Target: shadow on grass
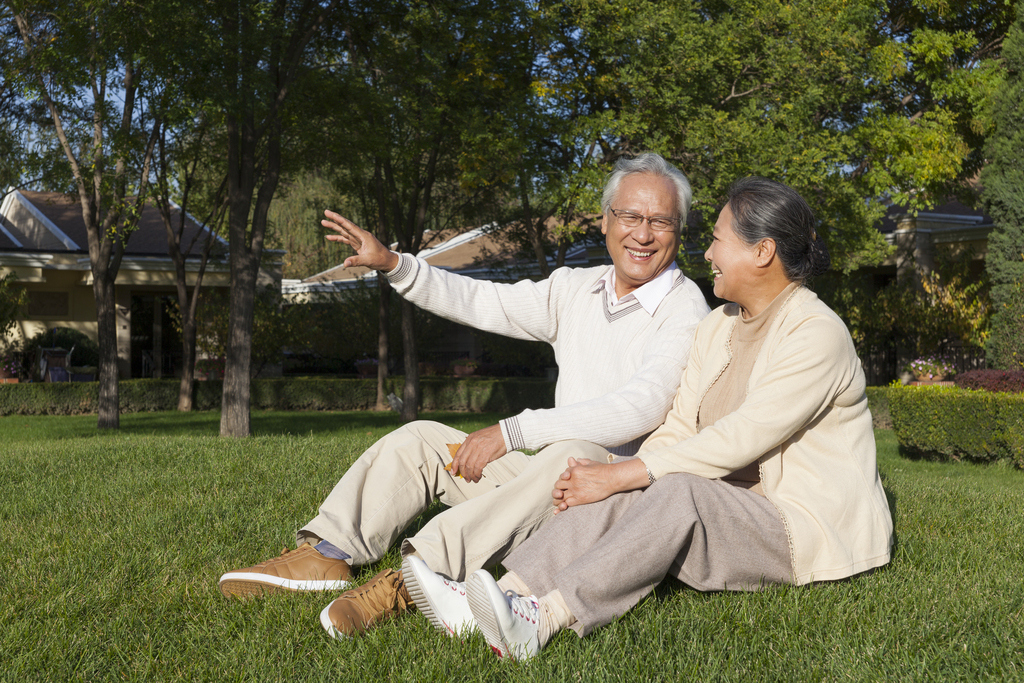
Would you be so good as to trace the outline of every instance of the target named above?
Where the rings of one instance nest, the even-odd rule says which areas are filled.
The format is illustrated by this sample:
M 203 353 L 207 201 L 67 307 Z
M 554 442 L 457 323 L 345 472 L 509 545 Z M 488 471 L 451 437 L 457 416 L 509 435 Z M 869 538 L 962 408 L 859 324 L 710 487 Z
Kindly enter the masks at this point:
M 0 432 L 6 441 L 24 441 L 40 439 L 70 439 L 104 437 L 114 438 L 131 435 L 182 436 L 204 436 L 215 437 L 220 434 L 220 411 L 198 411 L 189 413 L 167 412 L 127 413 L 120 416 L 120 430 L 98 431 L 96 415 L 60 416 L 0 416 Z M 341 412 L 285 412 L 253 411 L 251 430 L 255 436 L 296 435 L 329 436 L 336 433 L 366 430 L 380 436 L 402 425 L 398 415 L 392 412 L 351 411 Z M 421 419 L 439 421 L 467 431 L 473 431 L 495 423 L 507 415 L 488 413 L 435 412 L 421 414 Z
M 300 435 L 329 433 L 345 430 L 393 430 L 402 424 L 396 413 L 362 412 L 331 412 L 323 413 L 301 412 L 294 413 L 282 412 L 273 413 L 254 413 L 252 421 L 252 431 L 256 435 L 296 434 Z

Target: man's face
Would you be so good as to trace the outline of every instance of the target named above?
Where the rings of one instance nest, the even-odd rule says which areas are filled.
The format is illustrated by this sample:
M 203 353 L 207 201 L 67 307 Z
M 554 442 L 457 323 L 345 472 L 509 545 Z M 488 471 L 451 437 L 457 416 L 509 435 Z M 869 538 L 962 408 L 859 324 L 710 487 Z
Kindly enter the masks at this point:
M 675 259 L 680 243 L 680 227 L 671 232 L 653 231 L 646 220 L 633 229 L 626 227 L 609 211 L 603 217 L 602 232 L 606 237 L 606 245 L 614 264 L 616 277 L 616 295 L 620 298 L 659 276 Z M 653 217 L 678 218 L 677 193 L 674 184 L 666 178 L 647 174 L 630 174 L 621 181 L 617 196 L 611 205 L 612 209 Z

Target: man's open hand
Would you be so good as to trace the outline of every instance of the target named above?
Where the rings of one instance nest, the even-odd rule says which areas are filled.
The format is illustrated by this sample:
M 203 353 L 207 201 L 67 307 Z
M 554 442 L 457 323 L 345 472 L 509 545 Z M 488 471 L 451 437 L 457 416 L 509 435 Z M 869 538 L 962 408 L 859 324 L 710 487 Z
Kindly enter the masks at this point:
M 453 476 L 460 474 L 467 480 L 473 482 L 478 482 L 482 476 L 483 469 L 489 463 L 503 456 L 508 453 L 501 431 L 500 425 L 495 425 L 469 434 L 455 455 L 450 470 Z
M 362 229 L 347 219 L 334 212 L 324 211 L 326 218 L 320 222 L 325 227 L 335 232 L 326 236 L 327 241 L 340 242 L 349 246 L 357 253 L 345 259 L 344 267 L 364 266 L 375 270 L 390 271 L 397 267 L 399 262 L 399 256 L 392 252 L 370 233 Z

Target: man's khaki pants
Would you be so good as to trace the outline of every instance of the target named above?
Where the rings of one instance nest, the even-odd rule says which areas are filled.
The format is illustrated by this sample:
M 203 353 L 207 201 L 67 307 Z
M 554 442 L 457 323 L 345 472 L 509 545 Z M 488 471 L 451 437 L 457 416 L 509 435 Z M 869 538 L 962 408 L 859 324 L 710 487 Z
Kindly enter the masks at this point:
M 554 514 L 551 494 L 556 480 L 566 470 L 568 457 L 584 457 L 606 462 L 607 450 L 590 442 L 574 441 L 556 443 L 530 457 L 516 450 L 485 466 L 481 481 L 473 483 L 452 475 L 443 468 L 452 461 L 447 444 L 461 444 L 467 434 L 436 422 L 419 421 L 408 424 L 381 439 L 357 459 L 320 507 L 320 514 L 296 534 L 299 543 L 321 537 L 352 556 L 351 565 L 361 565 L 378 561 L 403 530 L 437 498 L 452 508 L 432 518 L 416 535 L 403 541 L 402 554 L 417 553 L 433 571 L 460 581 L 477 569 L 495 565 Z

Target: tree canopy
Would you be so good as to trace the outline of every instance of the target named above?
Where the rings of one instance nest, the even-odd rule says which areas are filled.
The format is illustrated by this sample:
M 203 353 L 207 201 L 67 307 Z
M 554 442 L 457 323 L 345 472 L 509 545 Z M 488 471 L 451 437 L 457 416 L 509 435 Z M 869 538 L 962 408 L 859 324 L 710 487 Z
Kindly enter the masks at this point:
M 596 47 L 595 69 L 608 69 L 608 75 L 597 82 L 606 88 L 610 115 L 603 144 L 606 155 L 651 149 L 674 159 L 691 178 L 695 189 L 694 204 L 709 227 L 731 181 L 744 175 L 759 174 L 787 182 L 808 198 L 820 220 L 836 266 L 844 270 L 878 262 L 888 250 L 875 226 L 888 202 L 919 209 L 959 188 L 978 169 L 977 98 L 993 75 L 978 62 L 998 49 L 991 44 L 1005 31 L 1008 13 L 1000 2 L 948 4 L 832 0 L 705 2 L 691 1 L 608 3 L 577 0 L 578 21 Z M 987 20 L 971 24 L 979 14 Z
M 34 99 L 44 113 L 38 114 L 37 158 L 52 160 L 43 164 L 52 183 L 64 179 L 64 188 L 78 196 L 86 229 L 100 352 L 99 427 L 119 427 L 118 362 L 114 285 L 128 240 L 136 228 L 148 193 L 152 158 L 164 105 L 174 93 L 156 66 L 162 57 L 146 55 L 147 35 L 159 23 L 159 10 L 101 0 L 73 3 L 56 0 L 17 3 L 7 17 L 5 77 L 17 83 L 23 97 Z M 61 165 L 52 161 L 63 156 Z
M 193 187 L 200 215 L 225 205 L 232 278 L 223 434 L 246 434 L 256 276 L 265 244 L 290 246 L 299 260 L 321 270 L 328 263 L 316 255 L 315 194 L 323 190 L 323 205 L 355 216 L 384 240 L 414 253 L 431 238 L 425 230 L 510 222 L 544 275 L 583 229 L 579 216 L 596 212 L 605 175 L 619 155 L 656 150 L 677 164 L 692 180 L 698 227 L 690 246 L 711 226 L 733 179 L 755 173 L 787 182 L 807 198 L 818 215 L 837 270 L 879 263 L 890 250 L 876 226 L 888 204 L 919 210 L 953 194 L 967 197 L 981 168 L 991 213 L 1001 225 L 1020 225 L 1012 195 L 1020 170 L 1006 165 L 1020 144 L 1019 36 L 1004 39 L 1017 11 L 1004 0 L 530 0 L 275 0 L 215 0 L 200 4 L 35 0 L 3 3 L 0 102 L 0 152 L 7 151 L 0 174 L 18 184 L 43 177 L 47 188 L 76 192 L 97 238 L 89 240 L 95 280 L 112 285 L 132 222 L 132 197 L 144 197 L 157 170 L 162 197 Z M 415 385 L 416 348 L 411 314 L 402 316 L 406 374 Z M 108 305 L 102 305 L 101 348 L 113 348 Z M 273 210 L 282 185 L 292 194 L 295 211 Z M 157 139 L 182 142 L 161 148 L 159 170 L 150 164 Z M 387 287 L 381 286 L 381 330 L 387 330 Z M 181 154 L 197 169 L 186 183 Z M 98 305 L 113 294 L 97 289 Z

